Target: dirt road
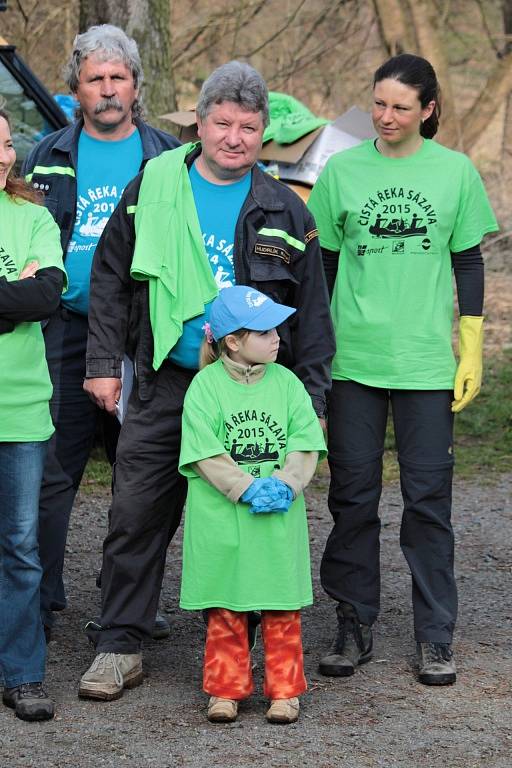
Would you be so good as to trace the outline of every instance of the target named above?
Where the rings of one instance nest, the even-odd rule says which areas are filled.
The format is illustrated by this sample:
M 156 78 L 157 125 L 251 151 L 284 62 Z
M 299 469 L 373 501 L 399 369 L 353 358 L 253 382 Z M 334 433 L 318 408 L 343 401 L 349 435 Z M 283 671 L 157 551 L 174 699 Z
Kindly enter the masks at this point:
M 242 706 L 239 721 L 231 725 L 211 725 L 205 719 L 206 698 L 200 688 L 203 624 L 199 615 L 179 611 L 177 604 L 180 542 L 174 541 L 168 559 L 162 605 L 172 622 L 171 638 L 146 646 L 144 658 L 147 677 L 143 685 L 110 704 L 77 700 L 77 681 L 94 656 L 81 629 L 86 619 L 97 614 L 99 600 L 94 578 L 99 562 L 108 501 L 108 495 L 80 495 L 73 514 L 66 573 L 70 607 L 62 614 L 49 650 L 47 687 L 57 701 L 57 717 L 50 723 L 30 724 L 16 720 L 11 711 L 0 707 L 0 765 L 4 768 L 74 768 L 172 766 L 243 768 L 294 766 L 364 768 L 438 768 L 509 768 L 512 764 L 512 533 L 512 474 L 493 485 L 456 483 L 454 510 L 461 612 L 455 644 L 459 673 L 457 686 L 439 689 L 424 687 L 416 683 L 412 666 L 414 658 L 410 604 L 410 579 L 398 546 L 400 499 L 397 489 L 385 489 L 382 506 L 383 608 L 377 628 L 374 660 L 348 679 L 324 679 L 316 673 L 317 661 L 332 639 L 335 610 L 318 585 L 318 563 L 330 524 L 325 501 L 326 478 L 317 478 L 308 494 L 316 602 L 303 617 L 306 669 L 311 690 L 304 696 L 300 722 L 290 726 L 270 726 L 264 720 L 265 702 L 261 692 L 261 657 L 258 653 L 258 692 Z

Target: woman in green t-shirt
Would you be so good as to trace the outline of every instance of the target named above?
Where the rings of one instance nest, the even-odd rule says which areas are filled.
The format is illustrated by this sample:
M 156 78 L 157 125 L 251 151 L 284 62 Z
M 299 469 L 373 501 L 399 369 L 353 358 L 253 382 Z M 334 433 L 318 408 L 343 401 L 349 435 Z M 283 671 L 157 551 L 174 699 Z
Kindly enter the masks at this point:
M 188 479 L 180 606 L 188 610 L 208 609 L 208 623 L 202 688 L 210 695 L 208 718 L 217 723 L 236 719 L 239 700 L 247 698 L 253 689 L 248 637 L 248 611 L 262 610 L 262 630 L 265 653 L 265 693 L 272 701 L 265 717 L 272 722 L 289 723 L 297 720 L 299 708 L 298 696 L 306 690 L 300 627 L 300 608 L 312 603 L 312 595 L 307 524 L 303 490 L 313 475 L 319 454 L 324 455 L 325 444 L 320 424 L 304 386 L 291 371 L 275 363 L 279 346 L 277 327 L 296 311 L 277 303 L 251 287 L 240 285 L 223 289 L 211 307 L 208 354 L 203 356 L 203 366 L 190 385 L 184 404 L 180 470 Z
M 40 614 L 39 588 L 41 573 L 38 552 L 38 500 L 47 443 L 53 431 L 49 410 L 51 391 L 40 322 L 57 308 L 64 279 L 59 231 L 51 216 L 43 206 L 35 204 L 35 192 L 21 180 L 11 175 L 15 157 L 7 114 L 0 109 L 0 469 L 0 675 L 4 684 L 2 700 L 5 705 L 14 709 L 17 716 L 25 720 L 46 720 L 53 717 L 55 707 L 42 687 L 45 668 L 46 645 Z
M 412 574 L 412 595 L 420 681 L 434 686 L 456 682 L 452 644 L 457 608 L 451 514 L 453 414 L 467 405 L 479 392 L 482 372 L 483 264 L 479 246 L 484 234 L 498 229 L 481 180 L 470 159 L 431 140 L 437 131 L 440 112 L 439 89 L 434 70 L 427 60 L 406 53 L 389 60 L 375 72 L 372 115 L 377 137 L 331 157 L 315 186 L 308 203 L 318 225 L 338 347 L 333 362 L 333 385 L 329 407 L 330 510 L 335 521 L 321 563 L 323 589 L 338 602 L 338 635 L 329 653 L 320 662 L 320 673 L 344 677 L 372 656 L 372 625 L 378 616 L 380 597 L 379 543 L 380 522 L 378 510 L 382 478 L 382 458 L 389 403 L 392 407 L 404 505 L 400 542 Z M 453 310 L 452 267 L 455 273 L 460 314 L 458 367 L 451 348 Z

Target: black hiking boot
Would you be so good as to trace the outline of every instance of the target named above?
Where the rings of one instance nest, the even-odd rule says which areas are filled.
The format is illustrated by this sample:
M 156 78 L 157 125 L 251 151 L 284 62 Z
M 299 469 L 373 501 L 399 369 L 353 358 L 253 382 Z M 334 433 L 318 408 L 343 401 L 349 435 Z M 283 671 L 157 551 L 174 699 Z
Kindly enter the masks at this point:
M 49 698 L 42 686 L 42 682 L 28 682 L 12 688 L 4 688 L 2 698 L 3 704 L 15 710 L 16 717 L 26 721 L 40 721 L 52 719 L 54 716 L 54 703 Z
M 450 644 L 446 644 L 427 642 L 417 643 L 417 657 L 419 670 L 418 677 L 420 683 L 427 685 L 436 686 L 449 685 L 456 682 L 456 668 L 452 649 Z
M 372 655 L 372 634 L 371 627 L 360 623 L 353 607 L 346 603 L 340 603 L 337 608 L 338 630 L 336 638 L 328 654 L 321 659 L 319 666 L 319 672 L 326 676 L 351 676 L 358 665 L 368 662 Z

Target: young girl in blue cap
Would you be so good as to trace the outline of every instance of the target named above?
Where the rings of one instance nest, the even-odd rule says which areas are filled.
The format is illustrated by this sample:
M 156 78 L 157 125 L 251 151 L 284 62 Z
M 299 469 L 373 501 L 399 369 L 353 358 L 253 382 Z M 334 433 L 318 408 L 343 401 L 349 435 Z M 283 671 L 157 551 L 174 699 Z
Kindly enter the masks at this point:
M 252 694 L 253 685 L 248 636 L 248 611 L 261 610 L 265 665 L 264 693 L 272 701 L 265 717 L 271 722 L 294 723 L 299 713 L 298 696 L 306 690 L 300 628 L 300 608 L 312 603 L 308 534 L 303 490 L 313 475 L 320 454 L 325 455 L 323 433 L 305 388 L 291 371 L 275 363 L 279 346 L 278 326 L 294 313 L 295 309 L 274 303 L 269 297 L 248 286 L 225 288 L 213 303 L 202 352 L 202 369 L 189 387 L 184 406 L 180 471 L 189 478 L 184 537 L 183 569 L 180 606 L 188 610 L 208 609 L 208 624 L 203 673 L 203 688 L 210 696 L 208 718 L 215 722 L 233 721 L 237 718 L 238 702 Z

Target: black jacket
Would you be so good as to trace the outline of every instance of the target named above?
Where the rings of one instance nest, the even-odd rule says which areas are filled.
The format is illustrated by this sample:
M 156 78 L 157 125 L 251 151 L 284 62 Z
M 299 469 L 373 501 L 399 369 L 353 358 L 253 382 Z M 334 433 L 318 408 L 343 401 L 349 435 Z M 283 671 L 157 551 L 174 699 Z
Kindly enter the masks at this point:
M 297 308 L 297 312 L 279 328 L 281 339 L 278 362 L 292 369 L 305 385 L 318 415 L 325 415 L 326 396 L 330 387 L 330 364 L 335 348 L 334 337 L 317 233 L 313 218 L 299 197 L 285 185 L 254 167 L 251 189 L 242 207 L 236 227 L 234 249 L 234 269 L 236 284 L 247 284 L 257 288 L 277 301 Z M 140 399 L 150 400 L 154 373 L 152 368 L 153 340 L 149 315 L 148 283 L 130 279 L 130 268 L 134 250 L 135 232 L 133 211 L 137 201 L 142 178 L 140 173 L 127 187 L 118 206 L 110 218 L 96 249 L 91 276 L 91 283 L 86 377 L 120 377 L 122 357 L 126 353 L 134 360 Z M 191 164 L 199 153 L 200 149 L 186 158 Z
M 34 322 L 43 320 L 56 310 L 59 304 L 64 278 L 62 270 L 56 267 L 48 267 L 38 270 L 34 278 L 13 281 L 9 281 L 4 277 L 0 277 L 0 334 L 12 332 L 18 323 L 27 322 Z
M 23 164 L 22 173 L 26 180 L 45 195 L 45 205 L 52 214 L 61 231 L 61 243 L 65 259 L 68 245 L 72 235 L 75 220 L 77 195 L 76 190 L 76 174 L 79 137 L 83 127 L 83 120 L 78 120 L 73 124 L 43 138 L 33 149 Z M 134 122 L 138 128 L 142 144 L 143 157 L 141 170 L 148 160 L 159 155 L 164 151 L 179 146 L 180 142 L 173 136 L 151 126 L 136 117 Z

